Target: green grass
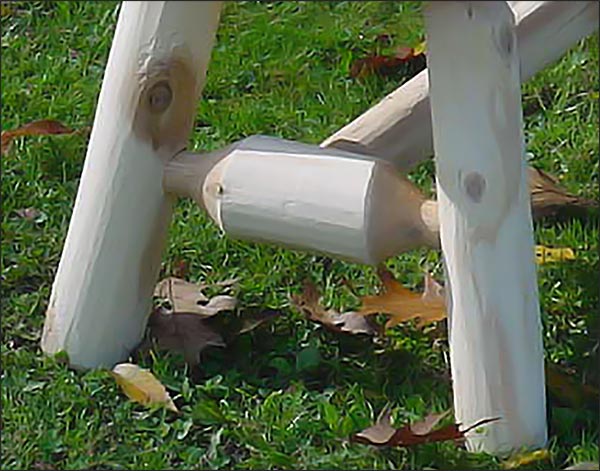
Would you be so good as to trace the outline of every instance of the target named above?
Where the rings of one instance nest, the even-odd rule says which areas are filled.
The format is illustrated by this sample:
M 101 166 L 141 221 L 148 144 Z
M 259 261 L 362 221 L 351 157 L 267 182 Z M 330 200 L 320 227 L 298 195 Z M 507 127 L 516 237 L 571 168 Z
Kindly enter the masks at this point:
M 284 314 L 269 326 L 238 338 L 226 349 L 206 350 L 200 370 L 191 374 L 179 356 L 166 354 L 143 357 L 142 365 L 152 370 L 168 388 L 183 413 L 180 417 L 162 410 L 147 410 L 127 400 L 106 371 L 74 372 L 55 359 L 45 358 L 38 347 L 45 309 L 67 229 L 86 147 L 84 135 L 18 139 L 2 161 L 2 469 L 209 469 L 499 469 L 498 459 L 470 454 L 451 443 L 429 444 L 411 449 L 376 449 L 347 442 L 348 435 L 372 423 L 378 411 L 390 401 L 397 422 L 417 419 L 452 405 L 446 346 L 410 325 L 398 326 L 384 345 L 330 333 L 307 321 L 289 306 L 289 294 L 300 291 L 303 279 L 310 275 L 324 292 L 324 303 L 341 308 L 357 305 L 340 280 L 351 279 L 361 294 L 372 293 L 376 286 L 374 269 L 280 248 L 231 240 L 221 234 L 191 202 L 178 202 L 163 263 L 163 274 L 169 274 L 181 259 L 188 262 L 190 280 L 214 280 L 239 276 L 240 310 L 272 308 Z M 377 48 L 376 35 L 392 34 L 394 45 L 417 44 L 424 34 L 417 4 L 408 2 L 233 2 L 226 5 L 197 119 L 205 125 L 196 127 L 191 146 L 209 150 L 258 132 L 316 144 L 400 85 L 407 77 L 370 78 L 361 84 L 347 76 L 351 61 Z M 119 9 L 115 2 L 19 2 L 12 13 L 2 18 L 2 130 L 43 118 L 53 118 L 75 128 L 90 126 Z M 574 47 L 560 62 L 540 73 L 523 87 L 527 144 L 537 166 L 558 176 L 568 191 L 598 199 L 598 34 Z M 584 221 L 546 222 L 535 225 L 536 243 L 574 248 L 577 260 L 539 267 L 539 284 L 547 359 L 575 369 L 575 379 L 598 385 L 598 227 L 596 219 Z M 530 469 L 556 469 L 583 460 L 598 461 L 598 410 L 568 407 L 551 397 L 550 460 L 530 465 Z M 419 289 L 425 266 L 441 275 L 439 252 L 418 250 L 390 259 L 388 265 L 403 283 Z M 425 192 L 432 192 L 433 162 L 426 162 L 409 175 Z M 43 213 L 36 222 L 20 218 L 15 210 L 33 206 Z

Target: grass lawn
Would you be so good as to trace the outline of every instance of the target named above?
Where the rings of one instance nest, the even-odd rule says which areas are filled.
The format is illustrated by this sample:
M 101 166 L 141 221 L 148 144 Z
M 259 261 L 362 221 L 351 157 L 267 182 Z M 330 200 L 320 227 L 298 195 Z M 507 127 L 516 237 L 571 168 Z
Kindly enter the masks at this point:
M 192 374 L 179 355 L 164 353 L 146 356 L 139 364 L 150 369 L 168 388 L 183 413 L 180 417 L 161 409 L 146 409 L 127 400 L 107 371 L 73 372 L 58 360 L 44 357 L 38 345 L 45 311 L 67 229 L 86 150 L 86 135 L 18 138 L 2 160 L 2 381 L 2 469 L 500 469 L 502 462 L 489 456 L 470 454 L 452 443 L 428 444 L 408 449 L 378 449 L 348 442 L 349 435 L 369 425 L 388 402 L 392 405 L 396 423 L 421 419 L 429 412 L 441 412 L 453 404 L 445 340 L 432 340 L 432 332 L 405 323 L 392 330 L 384 343 L 332 333 L 307 320 L 290 306 L 289 294 L 298 293 L 307 275 L 318 284 L 327 306 L 348 309 L 358 304 L 341 282 L 350 278 L 360 294 L 373 293 L 378 285 L 374 269 L 266 245 L 236 241 L 222 235 L 194 205 L 183 200 L 177 204 L 161 274 L 170 275 L 183 260 L 189 265 L 188 279 L 214 281 L 239 276 L 239 311 L 270 309 L 283 313 L 267 326 L 239 337 L 226 348 L 205 350 L 200 369 Z M 316 144 L 403 83 L 408 76 L 368 77 L 362 82 L 348 77 L 352 61 L 381 47 L 376 41 L 377 35 L 390 34 L 393 46 L 415 45 L 422 39 L 423 27 L 417 2 L 233 2 L 226 5 L 190 147 L 209 150 L 253 134 L 267 134 Z M 17 2 L 2 18 L 2 130 L 44 118 L 54 118 L 73 128 L 90 127 L 120 6 L 111 2 Z M 540 73 L 523 86 L 527 147 L 534 156 L 533 164 L 557 176 L 569 192 L 598 199 L 598 34 L 576 45 L 561 61 Z M 546 360 L 572 369 L 574 380 L 598 386 L 598 217 L 589 220 L 547 221 L 535 225 L 536 244 L 573 248 L 577 259 L 538 267 Z M 549 396 L 550 458 L 527 465 L 531 469 L 559 469 L 581 461 L 598 461 L 598 405 L 576 407 L 564 397 Z M 403 284 L 421 290 L 423 269 L 428 268 L 441 280 L 440 252 L 416 250 L 388 260 L 387 265 Z M 430 160 L 411 172 L 410 178 L 431 195 L 433 164 Z M 17 211 L 31 206 L 41 212 L 33 221 L 19 216 Z

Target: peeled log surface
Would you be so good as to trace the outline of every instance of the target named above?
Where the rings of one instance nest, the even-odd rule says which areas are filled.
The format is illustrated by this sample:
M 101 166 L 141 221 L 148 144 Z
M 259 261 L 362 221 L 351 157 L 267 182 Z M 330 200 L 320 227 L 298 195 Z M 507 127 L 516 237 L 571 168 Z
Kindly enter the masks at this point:
M 192 197 L 228 236 L 255 241 L 274 243 L 288 247 L 322 253 L 346 260 L 374 265 L 399 252 L 422 246 L 438 246 L 437 215 L 432 212 L 432 206 L 413 185 L 387 162 L 334 149 L 323 149 L 317 146 L 263 136 L 253 136 L 219 151 L 206 154 L 181 153 L 167 165 L 164 183 L 166 190 L 181 196 Z
M 203 86 L 221 8 L 220 2 L 123 2 L 106 69 L 84 166 L 68 232 L 53 286 L 42 337 L 42 350 L 49 354 L 65 350 L 72 366 L 78 368 L 110 367 L 125 358 L 141 339 L 151 307 L 152 294 L 160 266 L 161 255 L 171 214 L 172 200 L 161 188 L 165 163 L 176 153 L 185 147 L 192 127 L 198 97 Z
M 400 171 L 407 172 L 419 162 L 433 156 L 433 142 L 430 112 L 428 71 L 424 70 L 390 94 L 363 114 L 322 142 L 322 147 L 333 147 L 361 154 L 371 155 L 392 162 Z M 578 41 L 597 30 L 599 17 L 599 1 L 509 1 L 518 21 L 516 29 L 520 58 L 521 81 L 525 81 L 547 65 L 557 60 Z
M 450 355 L 456 420 L 465 427 L 484 419 L 499 417 L 497 421 L 467 433 L 467 447 L 472 451 L 502 455 L 523 447 L 544 447 L 547 439 L 542 329 L 539 311 L 531 211 L 524 154 L 518 52 L 512 11 L 505 2 L 428 2 L 425 15 L 428 45 L 433 127 L 439 207 L 440 232 L 447 282 Z
M 181 152 L 167 164 L 164 176 L 165 190 L 179 196 L 193 198 L 220 228 L 231 237 L 260 242 L 266 242 L 329 255 L 350 261 L 375 265 L 396 254 L 419 247 L 439 248 L 438 202 L 426 199 L 416 186 L 400 174 L 387 162 L 367 156 L 264 136 L 252 136 L 216 151 L 208 153 Z M 528 176 L 532 191 L 533 212 L 541 217 L 558 212 L 566 204 L 572 209 L 582 202 L 561 189 L 548 174 L 530 167 Z

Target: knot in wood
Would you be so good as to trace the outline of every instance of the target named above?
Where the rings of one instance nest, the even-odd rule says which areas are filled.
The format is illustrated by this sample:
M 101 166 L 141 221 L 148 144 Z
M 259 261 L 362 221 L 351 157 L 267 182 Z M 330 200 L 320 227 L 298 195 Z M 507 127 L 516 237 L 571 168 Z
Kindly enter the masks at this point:
M 478 203 L 480 202 L 486 187 L 486 180 L 480 173 L 476 172 L 470 172 L 464 177 L 463 184 L 467 195 L 473 202 Z
M 171 87 L 167 81 L 160 81 L 152 86 L 148 93 L 148 101 L 151 113 L 163 113 L 170 105 L 173 98 L 173 93 Z

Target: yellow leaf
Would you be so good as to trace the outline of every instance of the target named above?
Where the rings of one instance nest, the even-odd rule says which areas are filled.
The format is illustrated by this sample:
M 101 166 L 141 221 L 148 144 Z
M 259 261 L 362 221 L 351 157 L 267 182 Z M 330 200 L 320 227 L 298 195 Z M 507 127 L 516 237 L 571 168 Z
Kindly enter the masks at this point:
M 528 465 L 537 461 L 547 460 L 551 457 L 550 452 L 546 449 L 540 449 L 532 452 L 528 452 L 517 455 L 508 460 L 503 463 L 503 469 L 513 469 Z
M 419 318 L 419 326 L 446 318 L 445 301 L 443 294 L 443 288 L 428 275 L 425 279 L 425 292 L 421 294 L 415 293 L 401 285 L 385 267 L 381 266 L 377 270 L 384 287 L 383 293 L 373 296 L 366 296 L 361 298 L 362 304 L 358 312 L 362 315 L 369 315 L 377 313 L 383 313 L 391 316 L 385 327 L 390 328 L 402 322 L 415 318 Z
M 0 6 L 0 17 L 4 18 L 5 17 L 11 14 L 12 14 L 13 10 L 11 7 L 4 3 L 1 3 Z
M 178 410 L 165 388 L 150 371 L 141 368 L 135 364 L 127 363 L 122 363 L 115 366 L 111 373 L 123 391 L 131 400 L 147 406 L 153 405 L 162 404 L 168 409 L 178 413 Z
M 575 255 L 572 249 L 568 248 L 551 248 L 540 245 L 536 245 L 535 250 L 536 262 L 539 264 L 549 263 L 554 262 L 568 260 L 575 260 Z
M 413 48 L 413 55 L 416 56 L 422 54 L 426 51 L 426 41 L 423 41 L 421 42 Z

